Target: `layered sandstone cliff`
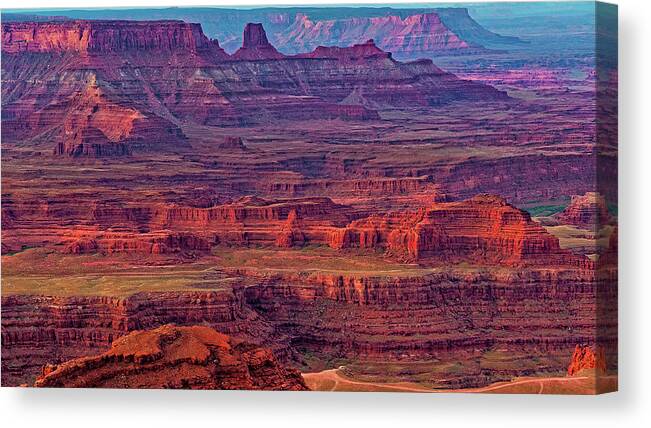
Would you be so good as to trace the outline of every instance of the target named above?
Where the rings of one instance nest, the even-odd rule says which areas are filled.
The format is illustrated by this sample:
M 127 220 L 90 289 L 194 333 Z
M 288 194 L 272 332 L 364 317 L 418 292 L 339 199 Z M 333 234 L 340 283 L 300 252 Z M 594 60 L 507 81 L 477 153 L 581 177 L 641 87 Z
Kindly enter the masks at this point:
M 199 24 L 171 20 L 159 21 L 107 21 L 62 20 L 46 22 L 14 22 L 4 23 L 2 27 L 2 45 L 4 53 L 33 52 L 77 52 L 87 54 L 113 53 L 126 51 L 141 52 L 163 52 L 182 51 L 195 52 L 203 50 L 212 50 L 218 53 L 220 49 L 218 43 L 207 38 L 203 33 Z
M 432 360 L 460 362 L 467 370 L 431 374 L 433 382 L 442 387 L 467 387 L 538 373 L 559 373 L 567 370 L 567 357 L 578 343 L 593 345 L 597 338 L 607 347 L 611 368 L 616 367 L 616 305 L 608 304 L 616 299 L 616 286 L 600 284 L 576 270 L 546 268 L 499 274 L 480 272 L 464 274 L 452 272 L 417 276 L 379 276 L 352 274 L 247 273 L 232 288 L 207 292 L 183 291 L 160 293 L 141 293 L 125 298 L 81 297 L 3 296 L 2 353 L 3 385 L 30 384 L 46 363 L 59 364 L 73 358 L 98 354 L 109 349 L 112 342 L 134 330 L 146 330 L 170 323 L 181 325 L 208 325 L 235 338 L 273 349 L 274 354 L 285 363 L 309 368 L 312 360 L 327 361 L 338 358 L 353 358 L 357 361 L 406 363 Z M 472 362 L 491 349 L 509 354 L 499 365 L 478 367 Z M 525 362 L 534 355 L 544 357 L 545 364 L 534 366 Z M 597 292 L 606 311 L 597 315 Z
M 409 213 L 393 213 L 383 216 L 374 216 L 354 221 L 346 227 L 332 232 L 329 237 L 329 245 L 335 248 L 384 248 L 387 253 L 403 260 L 424 260 L 428 259 L 502 264 L 541 263 L 548 264 L 551 259 L 564 264 L 576 259 L 575 263 L 589 265 L 589 261 L 574 257 L 560 248 L 558 239 L 549 234 L 526 213 L 508 204 L 501 198 L 488 195 L 481 195 L 463 202 L 437 203 L 428 208 Z
M 437 13 L 428 13 L 412 15 L 404 18 L 396 15 L 377 17 L 367 17 L 312 21 L 307 14 L 298 14 L 290 27 L 282 33 L 277 35 L 275 39 L 279 46 L 288 46 L 292 52 L 308 51 L 321 45 L 330 46 L 342 46 L 357 44 L 366 39 L 374 39 L 380 48 L 386 51 L 395 52 L 402 58 L 408 57 L 412 58 L 425 57 L 439 53 L 469 52 L 479 47 L 463 40 L 443 23 Z
M 604 374 L 607 369 L 605 352 L 603 348 L 597 347 L 595 351 L 593 347 L 576 345 L 575 349 L 570 361 L 567 371 L 568 376 L 576 376 L 584 370 L 589 370 L 594 369 L 597 374 Z
M 217 10 L 188 8 L 160 9 L 156 15 L 162 19 L 180 19 L 187 22 L 199 22 L 210 37 L 219 39 L 230 53 L 241 47 L 241 29 L 249 22 L 260 22 L 268 29 L 271 42 L 284 53 L 291 54 L 312 49 L 317 45 L 310 45 L 318 38 L 317 44 L 333 45 L 344 39 L 352 44 L 371 38 L 382 40 L 396 39 L 399 43 L 394 45 L 396 55 L 406 59 L 416 49 L 417 55 L 437 54 L 435 55 L 475 52 L 474 47 L 481 46 L 488 48 L 506 49 L 525 43 L 518 38 L 500 35 L 486 29 L 471 16 L 467 8 L 457 7 L 408 9 L 375 7 L 299 8 L 284 8 L 224 9 Z M 150 12 L 140 9 L 104 10 L 103 17 L 115 20 L 136 20 L 151 19 Z M 51 21 L 68 19 L 62 16 L 50 16 L 4 13 L 3 21 Z M 87 19 L 93 15 L 86 11 L 59 11 L 72 19 Z M 434 50 L 430 53 L 421 49 L 425 46 Z M 467 44 L 471 49 L 465 47 L 457 41 Z
M 59 133 L 64 135 L 54 148 L 55 153 L 73 156 L 122 156 L 132 149 L 165 150 L 183 147 L 182 123 L 229 126 L 280 120 L 307 120 L 340 118 L 350 120 L 378 120 L 380 115 L 370 106 L 431 106 L 464 99 L 485 102 L 509 100 L 507 95 L 489 86 L 462 80 L 442 71 L 430 62 L 401 63 L 392 59 L 371 42 L 345 49 L 319 49 L 308 55 L 285 57 L 270 44 L 260 23 L 247 25 L 241 50 L 231 57 L 203 34 L 199 25 L 173 21 L 58 21 L 54 22 L 9 22 L 2 25 L 3 53 L 3 138 L 15 141 Z M 364 102 L 352 102 L 354 93 L 363 94 Z
M 230 337 L 205 326 L 179 327 L 171 325 L 165 325 L 153 330 L 133 332 L 113 342 L 110 350 L 98 356 L 75 359 L 56 366 L 46 366 L 42 374 L 36 381 L 36 387 L 95 388 L 132 388 L 234 389 L 243 390 L 308 390 L 299 372 L 281 367 L 270 350 L 243 343 L 234 342 Z
M 572 196 L 570 204 L 556 217 L 562 222 L 589 229 L 597 229 L 613 221 L 609 212 L 605 197 L 595 192 L 588 192 L 583 195 Z
M 306 245 L 326 245 L 338 250 L 357 248 L 373 252 L 380 251 L 397 260 L 425 263 L 462 262 L 511 266 L 555 263 L 589 270 L 594 268 L 594 262 L 561 249 L 557 238 L 548 233 L 525 212 L 508 204 L 500 197 L 480 195 L 462 202 L 436 202 L 418 210 L 406 210 L 366 215 L 348 206 L 337 204 L 328 198 L 309 198 L 268 200 L 257 197 L 245 197 L 231 203 L 203 208 L 176 205 L 140 204 L 129 207 L 103 205 L 78 208 L 72 211 L 52 212 L 53 218 L 44 217 L 42 212 L 26 206 L 22 212 L 17 205 L 6 209 L 11 218 L 4 235 L 8 244 L 19 238 L 23 228 L 56 224 L 66 224 L 68 228 L 63 234 L 55 229 L 38 236 L 41 241 L 45 238 L 49 244 L 64 244 L 66 251 L 73 253 L 92 253 L 141 252 L 149 254 L 165 254 L 209 250 L 212 245 L 221 244 L 246 246 L 255 245 L 298 247 Z M 113 231 L 119 224 L 123 231 Z M 96 226 L 86 227 L 87 222 Z

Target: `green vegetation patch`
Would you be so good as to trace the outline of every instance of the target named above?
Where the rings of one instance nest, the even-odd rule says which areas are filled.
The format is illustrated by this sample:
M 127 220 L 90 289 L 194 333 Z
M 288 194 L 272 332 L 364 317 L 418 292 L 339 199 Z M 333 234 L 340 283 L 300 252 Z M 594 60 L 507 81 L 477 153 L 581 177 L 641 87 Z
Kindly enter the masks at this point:
M 548 217 L 558 213 L 564 210 L 567 205 L 541 205 L 539 206 L 527 207 L 523 209 L 528 212 L 532 217 Z

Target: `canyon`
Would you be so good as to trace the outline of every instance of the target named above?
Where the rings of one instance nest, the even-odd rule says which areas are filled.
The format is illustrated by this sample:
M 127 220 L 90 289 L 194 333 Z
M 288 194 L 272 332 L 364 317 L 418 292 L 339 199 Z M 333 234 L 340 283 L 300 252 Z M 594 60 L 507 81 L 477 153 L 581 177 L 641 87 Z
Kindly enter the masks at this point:
M 112 342 L 131 331 L 155 328 L 168 323 L 183 325 L 207 324 L 221 332 L 272 349 L 278 358 L 296 367 L 319 369 L 325 361 L 345 361 L 357 366 L 385 364 L 403 365 L 412 378 L 426 376 L 427 384 L 445 388 L 471 387 L 533 373 L 555 373 L 566 366 L 568 357 L 577 343 L 592 343 L 595 339 L 597 302 L 609 303 L 616 297 L 616 289 L 585 277 L 575 270 L 555 271 L 536 269 L 496 277 L 485 272 L 441 273 L 401 276 L 358 274 L 348 275 L 321 273 L 253 272 L 240 269 L 226 270 L 235 279 L 216 290 L 137 293 L 127 297 L 49 297 L 6 294 L 3 298 L 3 383 L 28 382 L 47 363 L 55 364 L 108 349 Z M 610 364 L 616 364 L 611 333 L 616 332 L 616 309 L 611 308 L 600 321 L 605 345 L 610 349 Z M 434 370 L 417 362 L 433 360 L 443 367 L 452 363 L 461 365 L 455 376 L 443 369 Z M 546 363 L 539 366 L 526 362 L 532 354 Z M 357 368 L 364 374 L 378 376 L 373 370 Z
M 157 9 L 102 10 L 92 14 L 82 10 L 56 10 L 47 17 L 47 11 L 34 15 L 4 13 L 4 21 L 90 19 L 119 20 L 159 20 L 180 19 L 184 21 L 200 23 L 210 38 L 218 39 L 227 52 L 233 53 L 241 47 L 241 29 L 249 22 L 260 23 L 270 31 L 269 39 L 283 54 L 294 54 L 312 50 L 320 45 L 329 46 L 346 46 L 360 43 L 371 38 L 376 39 L 381 48 L 392 52 L 401 59 L 412 59 L 437 55 L 452 55 L 478 53 L 486 54 L 501 49 L 526 45 L 526 42 L 516 37 L 503 35 L 487 30 L 470 15 L 468 8 L 456 7 L 417 9 L 399 9 L 386 7 L 326 8 L 259 8 L 247 10 L 229 9 L 193 8 Z
M 321 118 L 366 119 L 379 118 L 378 113 L 357 102 L 342 102 L 357 90 L 368 103 L 398 106 L 402 105 L 425 106 L 442 104 L 465 99 L 508 100 L 506 94 L 488 86 L 458 79 L 434 66 L 431 61 L 399 63 L 369 40 L 368 44 L 335 50 L 316 50 L 308 55 L 285 57 L 269 44 L 262 26 L 250 24 L 245 27 L 242 47 L 231 57 L 220 49 L 218 42 L 209 40 L 198 25 L 179 21 L 145 22 L 133 25 L 128 22 L 82 21 L 63 21 L 54 23 L 3 23 L 4 80 L 12 84 L 3 91 L 3 137 L 8 138 L 34 138 L 45 133 L 50 137 L 58 133 L 63 141 L 63 151 L 58 146 L 54 153 L 83 154 L 123 152 L 115 147 L 125 143 L 127 148 L 146 149 L 145 143 L 157 140 L 159 145 L 149 149 L 159 151 L 170 145 L 178 149 L 183 139 L 182 124 L 205 125 L 239 125 L 252 122 L 261 116 L 271 119 L 298 120 Z M 109 65 L 115 61 L 123 62 L 118 73 Z M 24 67 L 29 63 L 48 63 L 47 67 Z M 61 73 L 66 73 L 66 82 L 55 84 Z M 107 133 L 108 117 L 112 118 L 111 132 Z M 112 146 L 104 152 L 97 147 Z M 39 82 L 27 86 L 25 80 Z M 161 74 L 159 66 L 168 64 Z M 77 40 L 70 34 L 80 34 Z
M 617 372 L 617 122 L 611 120 L 617 100 L 596 98 L 616 96 L 616 72 L 595 76 L 580 56 L 560 66 L 516 36 L 501 36 L 482 27 L 462 8 L 428 10 L 284 8 L 241 10 L 153 10 L 142 20 L 142 10 L 62 11 L 62 17 L 2 14 L 2 385 L 7 386 L 306 390 L 301 373 L 339 373 L 359 383 L 407 383 L 423 390 L 472 390 L 515 379 L 572 375 L 581 383 L 586 369 L 611 378 Z
M 214 245 L 301 247 L 312 245 L 328 246 L 338 250 L 354 248 L 375 252 L 381 251 L 398 260 L 439 263 L 446 261 L 470 261 L 477 264 L 510 265 L 525 265 L 538 264 L 541 255 L 546 257 L 545 263 L 555 262 L 564 265 L 590 266 L 590 260 L 576 256 L 560 248 L 557 238 L 547 232 L 526 213 L 508 204 L 500 197 L 480 195 L 463 202 L 435 202 L 413 211 L 390 211 L 383 215 L 366 215 L 353 207 L 334 203 L 330 198 L 314 198 L 267 200 L 257 197 L 245 197 L 228 204 L 211 206 L 206 208 L 172 205 L 134 204 L 128 207 L 101 205 L 73 207 L 45 211 L 31 207 L 4 203 L 4 217 L 11 220 L 6 222 L 3 240 L 5 252 L 28 246 L 51 246 L 73 254 L 99 253 L 106 255 L 117 253 L 142 253 L 147 254 L 180 253 L 188 251 L 208 251 Z

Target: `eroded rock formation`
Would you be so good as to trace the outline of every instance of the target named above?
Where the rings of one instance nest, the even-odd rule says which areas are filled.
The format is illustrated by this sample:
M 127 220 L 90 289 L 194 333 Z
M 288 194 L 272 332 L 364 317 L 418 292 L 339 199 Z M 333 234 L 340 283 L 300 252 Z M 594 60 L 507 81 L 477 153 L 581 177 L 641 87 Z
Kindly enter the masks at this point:
M 73 358 L 98 354 L 109 349 L 112 342 L 134 330 L 152 329 L 168 323 L 183 325 L 207 325 L 241 340 L 270 348 L 282 362 L 296 366 L 306 366 L 305 355 L 325 362 L 334 358 L 353 358 L 358 361 L 389 361 L 406 363 L 433 359 L 458 361 L 473 367 L 472 361 L 491 349 L 507 350 L 512 359 L 495 367 L 487 366 L 457 373 L 442 372 L 432 380 L 443 387 L 475 386 L 532 373 L 532 367 L 522 362 L 534 353 L 545 353 L 547 364 L 536 368 L 536 372 L 558 373 L 567 370 L 567 357 L 578 343 L 593 343 L 597 329 L 596 296 L 599 290 L 604 303 L 616 298 L 616 289 L 608 284 L 599 284 L 576 269 L 545 269 L 514 272 L 441 273 L 421 276 L 383 276 L 316 273 L 311 275 L 288 273 L 263 274 L 252 272 L 230 272 L 229 276 L 244 275 L 240 281 L 218 291 L 181 291 L 161 293 L 139 293 L 125 298 L 81 297 L 2 296 L 3 385 L 31 383 L 44 364 L 59 364 Z M 600 314 L 599 330 L 605 343 L 612 349 L 610 363 L 616 367 L 616 342 L 608 342 L 616 330 L 616 306 L 603 306 L 609 310 Z
M 90 206 L 88 211 L 53 212 L 54 219 L 43 219 L 43 212 L 19 211 L 19 207 L 12 207 L 10 213 L 13 217 L 5 233 L 8 244 L 20 236 L 21 227 L 34 227 L 39 217 L 45 226 L 53 221 L 67 224 L 69 228 L 62 237 L 55 229 L 49 237 L 50 244 L 64 244 L 66 251 L 73 253 L 100 253 L 140 252 L 148 254 L 167 254 L 209 250 L 212 245 L 220 244 L 245 246 L 256 245 L 299 247 L 307 244 L 326 245 L 338 250 L 357 248 L 372 252 L 381 251 L 398 260 L 424 263 L 463 262 L 511 266 L 555 263 L 589 269 L 595 264 L 584 256 L 578 256 L 560 248 L 558 239 L 548 233 L 525 212 L 508 204 L 500 197 L 480 195 L 466 201 L 431 203 L 425 208 L 368 215 L 355 211 L 352 207 L 334 203 L 330 198 L 311 198 L 268 200 L 257 197 L 245 197 L 231 203 L 204 208 L 174 205 L 142 204 L 130 207 Z M 72 213 L 79 222 L 77 228 L 71 228 Z M 82 227 L 87 220 L 100 227 Z M 125 231 L 111 231 L 119 224 Z
M 576 345 L 575 349 L 569 364 L 567 371 L 568 376 L 574 376 L 579 374 L 584 370 L 594 369 L 599 374 L 604 374 L 607 368 L 606 363 L 606 358 L 604 349 L 600 347 L 596 347 L 596 352 L 593 347 Z
M 246 25 L 243 34 L 243 43 L 241 48 L 233 54 L 233 58 L 241 60 L 255 60 L 278 59 L 285 57 L 273 47 L 269 42 L 262 24 L 258 23 L 250 23 Z
M 12 22 L 3 24 L 2 45 L 4 53 L 33 52 L 43 53 L 50 52 L 76 52 L 87 54 L 112 53 L 126 51 L 146 52 L 151 51 L 184 51 L 195 52 L 203 50 L 220 50 L 219 45 L 204 35 L 199 24 L 173 20 L 157 21 L 143 21 L 62 20 L 46 22 Z
M 612 218 L 609 212 L 605 197 L 595 192 L 588 192 L 581 196 L 577 195 L 572 197 L 570 203 L 566 209 L 558 215 L 558 219 L 562 222 L 589 229 L 598 229 L 612 221 Z
M 437 13 L 429 13 L 412 15 L 404 18 L 394 15 L 378 17 L 339 19 L 313 21 L 305 14 L 297 14 L 295 19 L 291 26 L 281 34 L 276 37 L 276 42 L 281 46 L 290 46 L 294 52 L 307 51 L 315 48 L 320 45 L 331 46 L 342 46 L 357 44 L 366 39 L 373 38 L 384 51 L 396 52 L 403 58 L 425 57 L 437 53 L 469 52 L 478 46 L 465 41 L 443 24 Z
M 466 8 L 456 7 L 414 9 L 384 8 L 331 8 L 327 9 L 283 8 L 258 8 L 246 10 L 204 9 L 199 13 L 193 8 L 177 8 L 157 11 L 158 16 L 165 19 L 181 19 L 187 22 L 200 22 L 209 36 L 220 40 L 230 53 L 242 46 L 241 37 L 242 29 L 248 22 L 261 22 L 269 32 L 269 38 L 276 47 L 286 54 L 292 54 L 313 49 L 318 45 L 356 44 L 370 38 L 389 43 L 394 39 L 392 46 L 396 54 L 403 58 L 413 57 L 415 53 L 420 56 L 429 53 L 439 55 L 476 52 L 473 48 L 479 46 L 502 49 L 522 45 L 523 41 L 515 37 L 504 36 L 491 32 L 475 21 Z M 141 20 L 151 18 L 145 9 L 106 10 L 102 13 L 107 19 L 120 20 Z M 66 18 L 59 16 L 51 16 L 5 13 L 2 21 L 58 21 Z M 69 17 L 83 19 L 90 15 L 84 11 L 59 11 Z M 420 50 L 427 45 L 431 52 Z
M 296 55 L 300 58 L 310 58 L 333 59 L 344 61 L 352 62 L 356 60 L 373 59 L 390 59 L 392 54 L 377 47 L 373 39 L 369 39 L 363 43 L 355 44 L 349 47 L 333 47 L 319 46 L 309 53 Z
M 204 326 L 179 327 L 171 325 L 165 325 L 154 330 L 133 332 L 114 341 L 110 350 L 99 356 L 80 358 L 55 366 L 46 366 L 34 385 L 38 387 L 133 388 L 235 389 L 242 390 L 308 390 L 299 372 L 282 367 L 276 360 L 271 351 L 248 344 L 235 342 L 228 336 Z
M 570 255 L 561 250 L 557 239 L 547 233 L 524 212 L 513 207 L 500 198 L 488 195 L 481 195 L 460 203 L 439 203 L 418 212 L 390 214 L 386 216 L 375 216 L 355 221 L 345 228 L 332 232 L 329 244 L 335 248 L 385 248 L 388 253 L 404 260 L 425 260 L 429 258 L 444 260 L 480 260 L 484 263 L 515 264 L 541 261 L 541 257 L 548 258 L 544 263 L 549 263 L 549 258 L 560 260 Z
M 457 100 L 508 101 L 507 94 L 486 85 L 461 80 L 428 62 L 400 63 L 370 43 L 343 49 L 320 49 L 308 55 L 286 58 L 269 43 L 260 23 L 245 26 L 243 47 L 232 57 L 222 51 L 217 42 L 209 40 L 198 25 L 175 21 L 128 22 L 124 21 L 58 21 L 53 22 L 10 22 L 2 24 L 3 62 L 3 81 L 17 84 L 3 84 L 3 138 L 14 140 L 61 134 L 53 152 L 73 156 L 122 156 L 134 149 L 154 152 L 187 148 L 179 125 L 184 122 L 202 125 L 238 125 L 280 120 L 312 120 L 316 119 L 377 120 L 380 115 L 369 105 L 438 105 Z M 369 103 L 343 101 L 356 91 Z

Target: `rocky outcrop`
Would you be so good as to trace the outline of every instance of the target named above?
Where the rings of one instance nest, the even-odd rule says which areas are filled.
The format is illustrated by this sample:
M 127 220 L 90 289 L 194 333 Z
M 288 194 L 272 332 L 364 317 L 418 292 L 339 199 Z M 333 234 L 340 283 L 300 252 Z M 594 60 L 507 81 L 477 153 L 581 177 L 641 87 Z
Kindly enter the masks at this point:
M 607 369 L 604 349 L 600 347 L 596 347 L 596 352 L 593 347 L 576 345 L 575 349 L 567 369 L 568 376 L 574 376 L 579 374 L 584 370 L 594 369 L 597 374 L 605 374 Z
M 374 216 L 354 221 L 344 228 L 333 231 L 329 237 L 329 245 L 334 248 L 382 248 L 389 254 L 402 260 L 442 260 L 453 261 L 470 260 L 481 263 L 510 265 L 538 263 L 549 264 L 551 259 L 563 264 L 574 262 L 589 267 L 590 263 L 561 249 L 557 238 L 549 234 L 525 212 L 508 204 L 501 198 L 488 195 L 481 195 L 464 202 L 438 203 L 417 212 L 405 213 L 393 213 L 383 216 Z
M 246 147 L 241 137 L 230 136 L 226 136 L 223 140 L 217 143 L 217 148 L 221 149 L 242 150 L 246 150 Z
M 44 364 L 59 364 L 71 359 L 98 354 L 107 351 L 114 340 L 136 330 L 149 330 L 171 323 L 182 325 L 206 325 L 245 341 L 252 342 L 272 349 L 279 358 L 286 360 L 290 352 L 285 338 L 277 336 L 270 325 L 245 304 L 240 285 L 236 284 L 232 287 L 216 291 L 195 292 L 183 291 L 163 293 L 141 293 L 126 297 L 90 297 L 2 296 L 3 317 L 2 324 L 2 385 L 31 384 Z
M 282 367 L 275 358 L 270 350 L 243 343 L 238 343 L 228 336 L 204 326 L 179 327 L 172 325 L 165 325 L 153 330 L 133 332 L 114 341 L 110 350 L 98 356 L 75 359 L 56 366 L 45 366 L 42 375 L 36 380 L 35 387 L 95 388 L 145 388 L 149 389 L 166 388 L 201 389 L 274 390 L 308 390 L 299 372 Z
M 333 47 L 317 46 L 312 52 L 304 54 L 300 54 L 295 57 L 300 58 L 310 58 L 333 59 L 346 62 L 352 62 L 356 60 L 371 59 L 390 59 L 392 54 L 377 47 L 373 39 L 370 39 L 363 43 L 355 44 L 349 47 Z
M 262 24 L 258 23 L 250 23 L 246 25 L 243 34 L 243 43 L 241 48 L 233 54 L 233 58 L 240 60 L 264 60 L 284 58 L 284 56 L 273 47 L 269 42 Z
M 296 210 L 292 210 L 287 217 L 287 219 L 281 230 L 276 237 L 275 245 L 282 248 L 288 248 L 296 246 L 300 246 L 304 244 L 306 240 L 305 236 L 302 230 L 304 226 L 298 221 L 298 215 Z
M 593 230 L 599 229 L 602 226 L 612 222 L 612 218 L 608 210 L 606 200 L 603 195 L 595 192 L 588 192 L 581 196 L 572 196 L 570 204 L 566 207 L 564 211 L 558 214 L 557 218 L 562 222 Z
M 96 54 L 132 51 L 137 52 L 163 52 L 184 51 L 188 52 L 211 51 L 218 54 L 221 50 L 217 42 L 209 40 L 203 33 L 199 24 L 171 20 L 159 21 L 142 21 L 62 20 L 54 22 L 10 22 L 2 24 L 2 47 L 4 53 L 32 52 L 47 53 L 76 52 L 87 54 Z

